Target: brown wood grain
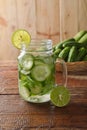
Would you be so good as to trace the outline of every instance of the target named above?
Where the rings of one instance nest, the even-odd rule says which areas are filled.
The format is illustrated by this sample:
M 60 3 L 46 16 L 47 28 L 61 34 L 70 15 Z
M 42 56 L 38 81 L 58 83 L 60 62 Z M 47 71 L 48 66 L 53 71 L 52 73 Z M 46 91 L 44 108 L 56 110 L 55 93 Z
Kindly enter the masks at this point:
M 72 0 L 74 1 L 66 0 L 67 1 L 63 0 L 0 0 L 0 60 L 16 60 L 19 53 L 19 51 L 15 48 L 13 47 L 11 39 L 12 33 L 17 29 L 25 29 L 30 33 L 32 38 L 44 38 L 42 39 L 50 38 L 53 40 L 53 44 L 54 44 L 58 43 L 64 39 L 73 37 L 78 31 L 82 30 L 87 29 L 87 14 L 86 16 L 87 8 L 87 0 Z
M 78 2 L 80 1 L 76 0 L 71 1 L 69 0 L 64 1 L 66 0 L 60 0 L 60 28 L 61 36 L 61 40 L 66 39 L 70 37 L 73 37 L 75 34 L 76 33 L 78 32 L 78 23 L 79 25 L 78 16 Z
M 3 1 L 1 0 L 0 3 L 0 60 L 4 60 L 9 59 L 11 60 L 16 59 L 17 55 L 18 57 L 18 53 L 19 51 L 18 50 L 14 48 L 11 42 L 11 37 L 13 30 L 14 30 L 18 28 L 17 24 L 17 20 L 16 7 L 16 1 L 14 0 L 7 0 Z
M 70 74 L 70 73 L 75 75 L 76 74 L 82 74 L 80 73 L 86 74 L 87 70 L 87 61 L 79 61 L 75 62 L 67 62 L 65 63 L 67 67 L 68 74 Z M 62 71 L 62 68 L 60 63 L 56 63 L 56 71 Z
M 87 128 L 87 75 L 68 75 L 68 89 L 70 90 L 71 98 L 70 102 L 66 107 L 60 108 L 53 106 L 54 105 L 50 102 L 42 104 L 37 104 L 29 103 L 25 101 L 19 96 L 18 89 L 18 77 L 17 66 L 17 62 L 13 61 L 14 62 L 8 61 L 4 61 L 6 62 L 0 62 L 0 130 L 6 129 L 7 130 L 50 130 L 50 129 L 55 130 L 86 130 Z M 61 83 L 61 73 L 57 73 L 56 77 L 57 82 Z
M 78 29 L 80 30 L 84 29 L 82 30 L 87 30 L 87 26 L 86 25 L 85 27 L 86 23 L 87 16 L 85 12 L 87 11 L 87 7 L 86 9 L 87 5 L 87 0 L 79 0 L 78 5 L 79 5 L 78 18 L 79 23 L 78 24 Z M 83 19 L 85 20 L 82 20 Z
M 37 33 L 37 37 L 40 38 L 45 38 L 52 39 L 54 44 L 55 44 L 55 43 L 60 41 L 60 7 L 59 0 L 54 0 L 56 1 L 50 0 L 36 0 L 36 24 L 37 28 L 36 29 Z
M 51 125 L 51 127 L 56 128 L 60 128 L 58 127 L 65 128 L 63 127 L 68 128 L 87 128 L 87 114 L 86 116 L 87 110 L 87 98 L 86 94 L 82 96 L 82 95 L 79 94 L 79 96 L 75 92 L 76 96 L 73 95 L 70 103 L 67 107 L 61 108 L 53 107 L 50 103 L 42 104 L 31 104 L 26 102 L 19 97 L 19 95 L 1 95 L 0 98 L 0 124 L 3 128 L 5 128 L 3 127 L 12 129 L 14 125 L 14 128 L 20 127 L 24 125 L 27 127 L 34 128 L 40 125 L 44 125 L 44 127 L 47 126 Z

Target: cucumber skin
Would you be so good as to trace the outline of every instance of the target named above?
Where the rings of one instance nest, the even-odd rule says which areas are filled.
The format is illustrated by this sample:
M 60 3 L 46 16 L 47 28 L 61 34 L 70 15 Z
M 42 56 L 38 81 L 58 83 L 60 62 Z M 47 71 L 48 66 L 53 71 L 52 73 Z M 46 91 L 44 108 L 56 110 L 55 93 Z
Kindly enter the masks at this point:
M 58 57 L 64 59 L 62 60 L 66 60 L 67 57 L 69 53 L 70 49 L 70 47 L 66 47 L 59 53 Z
M 68 58 L 68 62 L 74 62 L 76 58 L 77 52 L 77 47 L 76 46 L 72 46 L 69 53 Z
M 86 53 L 86 49 L 83 47 L 81 47 L 78 52 L 78 54 L 76 60 L 77 61 L 81 61 L 82 60 Z
M 78 46 L 77 42 L 75 40 L 73 41 L 69 41 L 64 43 L 63 46 L 63 47 L 72 46 Z
M 58 54 L 58 58 L 59 57 L 63 59 L 66 61 L 67 62 L 81 61 L 83 61 L 87 59 L 87 57 L 84 58 L 84 57 L 87 53 L 87 50 L 85 53 L 86 47 L 87 49 L 87 31 L 85 30 L 81 30 L 83 31 L 78 32 L 74 37 L 63 41 L 55 46 L 55 51 L 52 53 L 56 54 L 56 58 Z M 72 51 L 70 52 L 74 51 L 74 54 L 71 54 L 73 55 L 69 54 L 70 55 L 72 56 L 68 56 L 69 57 L 68 58 L 67 61 L 64 59 L 67 59 L 64 57 L 67 57 L 66 55 L 67 55 L 67 50 L 65 49 L 66 47 L 70 47 Z M 62 51 L 65 51 L 66 50 L 66 54 L 63 54 L 64 52 Z M 77 48 L 76 49 L 76 52 L 75 49 L 73 49 L 73 51 L 72 48 Z M 81 49 L 84 48 L 85 48 L 85 49 Z M 78 56 L 77 54 L 78 51 Z M 60 50 L 61 48 L 61 52 Z M 71 57 L 73 58 L 70 58 Z
M 86 30 L 81 30 L 81 31 L 77 33 L 74 37 L 75 40 L 78 41 L 84 36 L 87 32 Z
M 85 34 L 84 35 L 78 42 L 81 43 L 85 43 L 87 46 L 87 33 Z
M 59 47 L 53 54 L 55 58 L 56 59 L 61 51 L 61 49 Z
M 59 47 L 56 51 L 55 49 L 54 55 L 58 55 L 61 51 L 61 49 Z
M 62 49 L 63 48 L 63 44 L 70 41 L 75 41 L 74 38 L 70 38 L 70 39 L 65 40 L 55 45 L 54 50 L 57 50 L 58 48 Z
M 70 42 L 67 42 L 63 44 L 63 47 L 66 47 L 71 46 L 69 47 L 76 46 L 77 48 L 86 47 L 87 47 L 87 42 L 82 43 L 81 41 L 81 43 L 74 41 Z

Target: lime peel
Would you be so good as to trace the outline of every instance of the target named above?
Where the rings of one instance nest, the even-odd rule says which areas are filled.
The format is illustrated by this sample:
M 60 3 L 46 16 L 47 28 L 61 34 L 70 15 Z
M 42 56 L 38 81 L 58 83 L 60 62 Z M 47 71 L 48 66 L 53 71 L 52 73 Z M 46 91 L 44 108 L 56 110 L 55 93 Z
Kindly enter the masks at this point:
M 23 44 L 28 45 L 29 45 L 29 44 L 31 40 L 31 36 L 30 35 L 26 30 L 22 29 L 19 29 L 14 32 L 13 33 L 11 38 L 13 39 L 11 39 L 13 44 L 16 48 L 21 49 L 21 48 Z
M 68 89 L 66 87 L 62 86 L 58 86 L 54 88 L 53 89 L 51 92 L 50 97 L 51 101 L 55 106 L 62 107 L 67 105 L 70 101 L 70 93 Z

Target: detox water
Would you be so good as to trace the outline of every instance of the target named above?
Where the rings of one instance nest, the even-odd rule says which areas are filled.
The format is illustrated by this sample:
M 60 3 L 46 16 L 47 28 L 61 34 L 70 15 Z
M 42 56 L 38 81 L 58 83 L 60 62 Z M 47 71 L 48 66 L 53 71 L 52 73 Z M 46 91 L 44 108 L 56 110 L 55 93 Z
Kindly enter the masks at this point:
M 52 41 L 50 40 L 32 40 L 29 46 L 27 46 L 23 45 L 20 55 L 18 57 L 18 67 L 19 77 L 18 81 L 19 85 L 19 92 L 22 98 L 27 101 L 35 103 L 39 103 L 46 102 L 50 100 L 50 93 L 55 84 L 55 62 L 52 51 Z

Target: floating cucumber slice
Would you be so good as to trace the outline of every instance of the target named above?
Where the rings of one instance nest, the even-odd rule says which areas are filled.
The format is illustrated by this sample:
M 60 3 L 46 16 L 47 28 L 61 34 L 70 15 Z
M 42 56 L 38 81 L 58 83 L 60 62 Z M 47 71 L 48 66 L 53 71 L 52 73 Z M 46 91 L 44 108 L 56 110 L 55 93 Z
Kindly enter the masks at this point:
M 22 97 L 23 97 L 26 101 L 29 96 L 30 96 L 30 92 L 27 87 L 21 86 L 19 88 L 19 92 Z
M 20 60 L 19 58 L 19 63 L 23 69 L 24 70 L 30 70 L 32 68 L 33 64 L 33 56 L 29 54 L 25 54 Z
M 21 70 L 21 73 L 25 75 L 31 74 L 30 73 L 30 71 L 25 70 Z
M 43 88 L 41 84 L 42 83 L 36 82 L 35 81 L 32 87 L 30 87 L 31 93 L 37 95 L 35 94 L 40 94 L 41 93 Z
M 35 61 L 35 65 L 45 64 L 44 63 L 42 60 L 38 59 L 36 60 Z
M 44 64 L 39 64 L 41 65 L 38 65 L 34 67 L 33 68 L 31 72 L 32 77 L 37 81 L 44 81 L 51 73 L 50 67 L 48 65 Z

